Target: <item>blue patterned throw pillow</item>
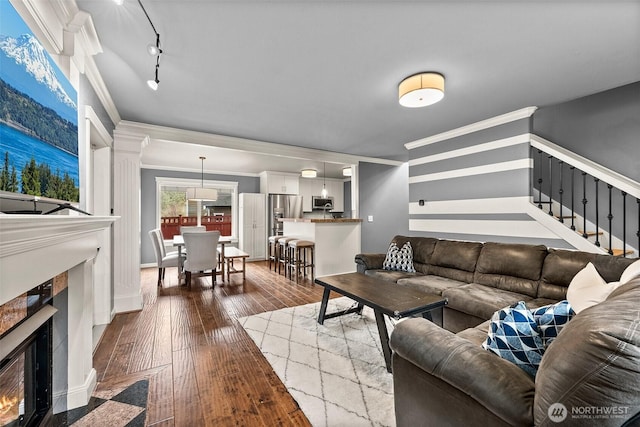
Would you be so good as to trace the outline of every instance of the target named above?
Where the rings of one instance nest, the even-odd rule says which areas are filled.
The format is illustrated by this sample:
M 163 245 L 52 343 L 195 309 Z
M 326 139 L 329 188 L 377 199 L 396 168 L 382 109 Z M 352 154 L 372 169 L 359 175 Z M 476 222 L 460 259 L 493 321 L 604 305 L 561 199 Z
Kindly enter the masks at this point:
M 564 300 L 557 303 L 538 308 L 532 311 L 533 318 L 538 326 L 538 329 L 542 338 L 545 350 L 558 335 L 560 331 L 571 319 L 575 314 L 568 300 Z
M 413 261 L 412 247 L 410 242 L 406 242 L 400 249 L 394 241 L 390 245 L 383 263 L 383 269 L 388 270 L 410 272 L 415 272 Z
M 488 336 L 482 347 L 515 364 L 532 376 L 536 375 L 544 350 L 543 339 L 539 332 L 538 327 L 531 311 L 526 308 L 525 302 L 521 301 L 513 305 L 495 312 L 492 316 Z

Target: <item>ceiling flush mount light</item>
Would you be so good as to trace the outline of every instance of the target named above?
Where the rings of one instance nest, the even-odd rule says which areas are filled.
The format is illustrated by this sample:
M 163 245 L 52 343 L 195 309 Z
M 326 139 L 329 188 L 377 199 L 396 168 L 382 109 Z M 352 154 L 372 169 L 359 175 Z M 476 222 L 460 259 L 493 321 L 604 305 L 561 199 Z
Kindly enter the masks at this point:
M 163 52 L 160 45 L 160 36 L 150 18 L 145 8 L 140 0 L 138 2 L 154 32 L 156 37 L 155 45 L 150 43 L 147 47 L 147 50 L 150 55 L 156 57 L 155 74 L 155 79 L 146 81 L 149 88 L 155 91 L 158 89 L 159 81 L 158 75 L 159 71 L 159 65 L 160 57 Z M 114 0 L 117 2 L 118 0 Z
M 314 169 L 305 169 L 301 170 L 301 176 L 304 178 L 316 178 L 317 176 L 317 171 Z
M 444 96 L 444 86 L 445 80 L 443 74 L 432 72 L 426 72 L 413 75 L 406 78 L 399 84 L 398 89 L 399 102 L 401 106 L 412 108 L 422 107 L 431 105 L 441 100 Z
M 346 167 L 342 169 L 342 175 L 346 177 L 351 177 L 352 175 L 352 168 L 350 167 Z
M 187 188 L 186 195 L 188 200 L 193 201 L 216 201 L 218 196 L 217 190 L 210 188 L 204 188 L 204 180 L 203 163 L 206 158 L 207 157 L 201 156 L 199 158 L 201 161 L 201 186 L 197 187 Z
M 118 5 L 123 5 L 124 1 L 125 0 L 114 0 L 114 2 Z

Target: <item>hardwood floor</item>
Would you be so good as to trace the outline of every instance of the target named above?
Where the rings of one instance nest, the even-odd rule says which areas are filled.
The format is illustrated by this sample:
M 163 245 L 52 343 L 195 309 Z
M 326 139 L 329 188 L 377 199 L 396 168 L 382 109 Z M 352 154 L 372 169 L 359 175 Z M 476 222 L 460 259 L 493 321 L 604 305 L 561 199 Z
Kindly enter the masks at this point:
M 242 282 L 241 275 L 231 275 L 231 282 L 220 286 L 220 282 L 212 289 L 210 276 L 194 279 L 190 288 L 178 286 L 176 269 L 167 269 L 163 288 L 156 287 L 157 268 L 142 269 L 141 276 L 144 305 L 142 311 L 117 315 L 107 328 L 94 355 L 94 364 L 98 377 L 98 389 L 134 382 L 142 378 L 149 378 L 149 392 L 146 426 L 310 426 L 308 421 L 257 347 L 236 320 L 240 317 L 321 300 L 323 288 L 307 279 L 297 284 L 269 270 L 265 262 L 247 263 L 246 282 Z

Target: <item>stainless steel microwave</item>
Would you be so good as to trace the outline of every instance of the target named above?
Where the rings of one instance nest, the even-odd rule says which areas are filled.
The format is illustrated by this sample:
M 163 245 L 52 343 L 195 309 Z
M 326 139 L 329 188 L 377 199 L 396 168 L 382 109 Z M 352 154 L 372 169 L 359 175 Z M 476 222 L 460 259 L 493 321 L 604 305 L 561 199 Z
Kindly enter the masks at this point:
M 316 196 L 312 196 L 312 209 L 315 210 L 332 210 L 333 208 L 333 197 L 330 197 L 324 198 Z

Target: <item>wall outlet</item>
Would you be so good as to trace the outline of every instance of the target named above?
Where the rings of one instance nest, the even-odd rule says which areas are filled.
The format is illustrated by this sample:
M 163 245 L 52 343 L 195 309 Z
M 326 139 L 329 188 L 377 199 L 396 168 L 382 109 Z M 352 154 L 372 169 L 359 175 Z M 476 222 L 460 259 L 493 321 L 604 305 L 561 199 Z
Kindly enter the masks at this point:
M 368 223 L 369 222 L 373 222 L 373 215 L 369 215 L 367 218 Z

